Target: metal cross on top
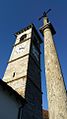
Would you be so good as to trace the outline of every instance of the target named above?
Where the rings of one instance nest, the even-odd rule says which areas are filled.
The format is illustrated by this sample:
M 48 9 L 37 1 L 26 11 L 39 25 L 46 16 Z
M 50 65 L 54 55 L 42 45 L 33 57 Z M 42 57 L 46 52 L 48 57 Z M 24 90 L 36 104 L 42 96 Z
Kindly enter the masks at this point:
M 44 17 L 48 16 L 47 15 L 51 10 L 50 8 L 49 10 L 45 12 L 45 10 L 43 14 L 39 19 L 40 20 Z

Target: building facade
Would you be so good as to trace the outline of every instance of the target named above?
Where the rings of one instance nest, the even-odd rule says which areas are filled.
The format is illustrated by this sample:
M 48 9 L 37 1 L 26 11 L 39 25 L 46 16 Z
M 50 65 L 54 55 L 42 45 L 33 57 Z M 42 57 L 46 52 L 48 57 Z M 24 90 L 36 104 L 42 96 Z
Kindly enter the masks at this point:
M 26 104 L 25 98 L 24 100 L 21 96 L 22 95 L 20 95 L 14 90 L 4 82 L 1 80 L 0 81 L 0 119 L 24 119 L 20 117 L 24 116 L 20 114 L 22 113 L 20 112 L 23 112 L 24 105 Z

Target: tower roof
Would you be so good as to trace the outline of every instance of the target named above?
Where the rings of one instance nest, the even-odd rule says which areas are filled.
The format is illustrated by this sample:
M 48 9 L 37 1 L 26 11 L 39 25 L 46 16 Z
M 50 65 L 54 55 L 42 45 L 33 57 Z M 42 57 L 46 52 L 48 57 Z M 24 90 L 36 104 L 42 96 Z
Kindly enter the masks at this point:
M 14 34 L 16 36 L 20 34 L 29 29 L 32 28 L 32 30 L 34 30 L 36 34 L 39 39 L 40 43 L 42 43 L 43 42 L 39 34 L 36 29 L 34 24 L 32 22 L 31 24 L 26 27 L 25 27 L 22 29 L 18 31 Z

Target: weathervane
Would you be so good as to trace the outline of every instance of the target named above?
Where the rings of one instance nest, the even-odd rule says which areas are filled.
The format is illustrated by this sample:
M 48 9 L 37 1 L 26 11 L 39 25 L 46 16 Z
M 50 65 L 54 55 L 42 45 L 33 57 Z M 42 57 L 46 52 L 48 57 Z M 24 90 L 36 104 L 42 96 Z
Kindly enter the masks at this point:
M 39 19 L 40 20 L 44 17 L 48 16 L 47 15 L 51 10 L 50 8 L 49 10 L 45 12 L 45 10 L 43 14 Z

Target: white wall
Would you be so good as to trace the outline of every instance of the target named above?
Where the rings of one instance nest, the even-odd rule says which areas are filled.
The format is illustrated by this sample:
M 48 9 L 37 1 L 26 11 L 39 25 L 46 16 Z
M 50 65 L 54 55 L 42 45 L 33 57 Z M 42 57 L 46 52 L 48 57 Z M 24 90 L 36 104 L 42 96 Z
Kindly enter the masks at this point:
M 13 97 L 9 95 L 6 91 L 1 89 L 1 86 L 0 89 L 0 119 L 18 119 L 18 113 L 20 105 L 19 105 Z

